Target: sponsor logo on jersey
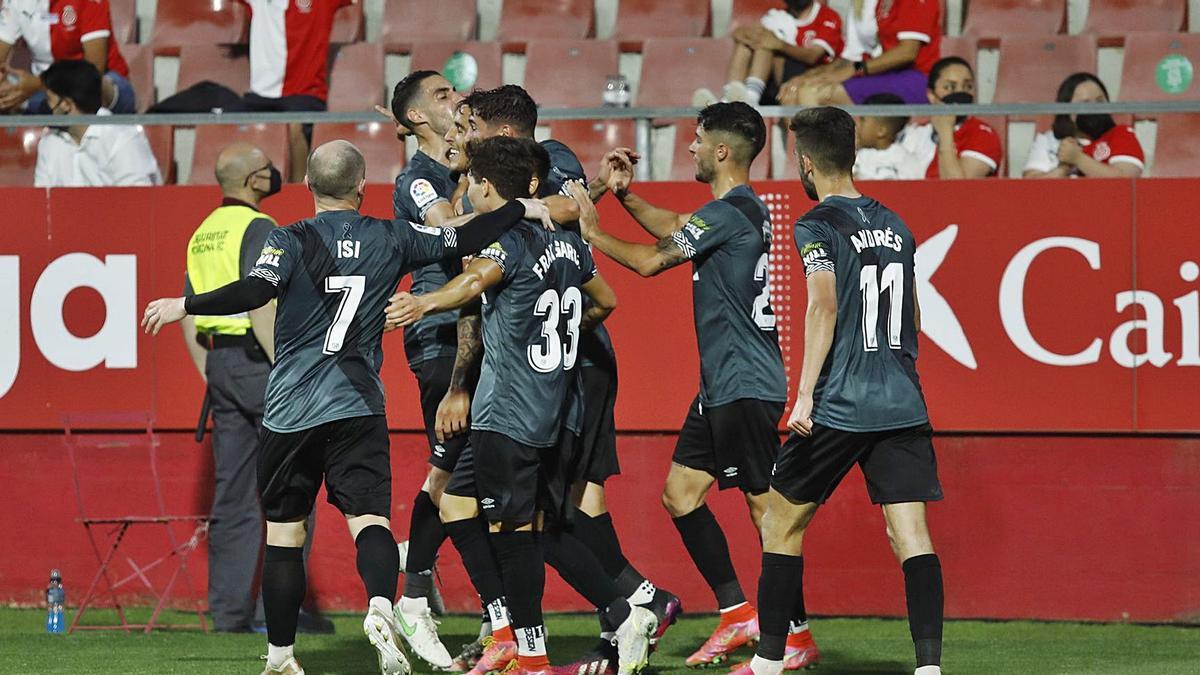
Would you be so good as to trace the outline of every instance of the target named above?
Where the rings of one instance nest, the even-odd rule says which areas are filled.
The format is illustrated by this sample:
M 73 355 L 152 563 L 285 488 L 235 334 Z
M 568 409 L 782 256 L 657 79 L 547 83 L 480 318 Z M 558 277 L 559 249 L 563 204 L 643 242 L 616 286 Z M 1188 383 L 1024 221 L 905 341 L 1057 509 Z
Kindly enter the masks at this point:
M 440 197 L 428 179 L 419 179 L 410 184 L 410 195 L 419 209 L 423 209 L 440 199 Z
M 68 6 L 64 8 L 61 14 L 61 19 L 63 26 L 70 27 L 74 26 L 78 18 L 75 8 L 69 4 Z
M 1093 158 L 1098 161 L 1103 162 L 1110 158 L 1111 154 L 1111 148 L 1107 142 L 1097 142 L 1095 148 L 1093 155 Z
M 263 265 L 278 267 L 280 263 L 280 259 L 286 252 L 282 249 L 268 246 L 262 249 L 260 256 L 256 262 L 256 266 Z
M 491 260 L 504 269 L 506 264 L 507 254 L 502 245 L 498 242 L 494 242 L 481 252 L 478 256 Z

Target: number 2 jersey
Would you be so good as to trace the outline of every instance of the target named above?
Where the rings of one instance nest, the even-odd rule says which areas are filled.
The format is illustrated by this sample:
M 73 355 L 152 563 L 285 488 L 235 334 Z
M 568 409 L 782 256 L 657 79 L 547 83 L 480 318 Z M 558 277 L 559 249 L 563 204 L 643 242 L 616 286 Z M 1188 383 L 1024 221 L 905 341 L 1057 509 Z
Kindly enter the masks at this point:
M 769 255 L 771 244 L 771 227 L 768 209 L 748 185 L 739 185 L 720 198 L 707 203 L 692 215 L 685 226 L 672 235 L 674 243 L 693 264 L 693 298 L 695 327 L 700 356 L 701 381 L 700 400 L 702 405 L 716 407 L 741 399 L 783 402 L 787 399 L 785 371 L 778 342 L 776 319 L 770 301 Z
M 384 389 L 379 374 L 383 358 L 381 343 L 386 303 L 402 276 L 414 268 L 459 255 L 456 232 L 449 228 L 431 228 L 400 220 L 381 220 L 347 210 L 323 212 L 312 218 L 272 231 L 251 274 L 277 286 L 278 307 L 275 327 L 276 361 L 268 382 L 263 426 L 280 433 L 295 432 L 342 418 L 385 414 Z
M 579 434 L 582 395 L 577 367 L 581 343 L 580 324 L 584 310 L 582 287 L 597 274 L 588 247 L 575 232 L 547 231 L 539 224 L 523 221 L 478 255 L 497 264 L 502 269 L 502 281 L 486 291 L 482 311 L 484 355 L 471 413 L 473 430 L 495 432 L 532 447 L 549 447 L 556 444 L 564 427 Z
M 908 226 L 892 211 L 872 198 L 831 196 L 799 219 L 795 227 L 795 242 L 808 277 L 823 270 L 836 274 L 837 314 L 833 342 L 814 390 L 813 421 L 827 427 L 855 433 L 911 427 L 929 421 L 916 367 L 918 346 L 914 309 L 914 256 L 917 245 Z

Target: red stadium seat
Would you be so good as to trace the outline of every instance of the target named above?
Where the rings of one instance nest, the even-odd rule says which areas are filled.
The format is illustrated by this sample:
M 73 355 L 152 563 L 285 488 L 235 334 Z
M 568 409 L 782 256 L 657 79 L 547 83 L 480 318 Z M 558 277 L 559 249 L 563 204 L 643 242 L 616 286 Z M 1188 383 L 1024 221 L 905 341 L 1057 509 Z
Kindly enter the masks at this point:
M 157 46 L 208 45 L 246 42 L 248 35 L 248 24 L 246 12 L 242 4 L 234 0 L 176 1 L 158 2 L 152 41 Z
M 176 178 L 174 155 L 174 127 L 167 125 L 152 125 L 142 127 L 159 166 L 164 183 L 171 184 L 175 182 Z
M 1174 113 L 1160 115 L 1158 120 L 1155 157 L 1150 175 L 1156 177 L 1200 177 L 1200 144 L 1190 141 L 1200 135 L 1200 113 Z
M 643 49 L 642 76 L 637 94 L 637 105 L 657 107 L 686 107 L 691 105 L 692 95 L 696 89 L 703 87 L 715 92 L 721 92 L 727 65 L 734 49 L 733 41 L 726 38 L 657 38 L 645 40 Z
M 550 122 L 550 137 L 568 146 L 577 156 L 586 173 L 590 175 L 595 173 L 605 153 L 616 147 L 636 147 L 636 124 L 634 120 L 559 120 Z
M 113 36 L 121 45 L 137 42 L 138 24 L 136 6 L 136 0 L 110 0 L 110 16 L 113 27 Z
M 179 73 L 176 91 L 181 91 L 202 81 L 212 81 L 223 85 L 240 94 L 249 90 L 250 78 L 249 56 L 233 56 L 229 47 L 220 45 L 184 45 L 180 50 Z
M 366 173 L 368 181 L 374 183 L 392 183 L 405 164 L 405 145 L 396 139 L 394 129 L 390 123 L 369 122 L 365 123 L 330 123 L 314 125 L 312 145 L 316 147 L 329 141 L 341 139 L 351 142 L 363 153 L 366 164 Z
M 668 179 L 676 181 L 695 181 L 695 165 L 689 147 L 695 138 L 696 122 L 694 118 L 686 119 L 672 120 L 675 128 L 674 149 L 671 169 Z M 766 119 L 767 129 L 766 144 L 751 166 L 750 176 L 752 180 L 765 180 L 770 178 L 772 137 L 775 125 L 775 120 Z M 786 178 L 796 178 L 794 173 Z
M 340 8 L 335 14 L 333 26 L 331 30 L 331 42 L 335 44 L 342 44 L 358 42 L 364 39 L 365 31 L 363 5 L 362 1 Z
M 241 126 L 225 125 L 205 125 L 196 127 L 195 142 L 189 185 L 210 185 L 216 183 L 214 172 L 216 159 L 223 148 L 236 141 L 244 141 L 258 146 L 286 176 L 289 156 L 287 129 L 285 124 L 258 124 Z
M 476 0 L 436 0 L 436 10 L 431 11 L 429 0 L 388 0 L 384 5 L 384 10 L 381 42 L 389 46 L 432 41 L 465 41 L 475 38 L 477 22 Z
M 975 69 L 977 58 L 978 44 L 976 39 L 972 36 L 943 36 L 941 40 L 941 57 L 956 56 L 964 59 Z
M 1066 15 L 1066 0 L 972 0 L 968 9 L 963 30 L 963 34 L 987 39 L 987 46 L 993 46 L 995 40 L 1001 37 L 1028 35 L 1050 35 L 1062 32 L 1065 27 Z
M 608 76 L 618 73 L 618 46 L 616 41 L 578 40 L 547 40 L 531 41 L 528 45 L 524 87 L 539 105 L 546 108 L 567 107 L 599 107 L 602 103 L 602 95 Z
M 375 43 L 344 44 L 336 50 L 331 70 L 328 106 L 330 112 L 357 112 L 372 111 L 375 105 L 382 105 L 385 101 L 384 53 L 382 45 Z
M 732 33 L 733 29 L 739 26 L 757 25 L 763 15 L 770 9 L 781 9 L 785 6 L 783 0 L 733 0 L 732 13 L 727 33 Z
M 129 80 L 135 92 L 138 111 L 144 111 L 156 102 L 154 79 L 154 56 L 153 49 L 150 45 L 129 44 L 121 46 L 121 51 L 129 67 Z
M 1185 29 L 1184 21 L 1187 9 L 1187 0 L 1090 0 L 1084 32 L 1094 33 L 1103 37 L 1110 36 L 1123 36 L 1129 33 L 1157 31 L 1166 32 L 1177 32 Z
M 500 86 L 502 82 L 502 54 L 501 45 L 496 42 L 433 42 L 415 44 L 412 48 L 411 71 L 426 70 L 442 71 L 447 61 L 455 52 L 459 51 L 469 54 L 475 58 L 477 65 L 477 78 L 472 88 L 488 89 Z
M 692 0 L 623 0 L 619 3 L 614 37 L 619 40 L 630 40 L 639 41 L 651 38 L 686 37 L 699 37 L 709 34 L 711 24 L 710 3 Z
M 1097 64 L 1097 44 L 1094 36 L 1044 36 L 1027 35 L 1023 36 L 1006 36 L 1001 41 L 994 103 L 1020 103 L 1053 102 L 1059 85 L 1070 74 L 1083 71 L 1095 73 Z
M 504 0 L 497 37 L 500 42 L 519 42 L 532 39 L 581 39 L 589 36 L 593 28 L 593 0 Z
M 1159 85 L 1158 75 L 1168 78 L 1180 74 L 1167 71 L 1159 72 L 1160 66 L 1169 55 L 1181 55 L 1193 64 L 1200 64 L 1200 35 L 1189 33 L 1129 33 L 1124 40 L 1125 47 L 1119 100 L 1127 101 L 1200 100 L 1200 84 L 1194 81 L 1182 92 L 1170 93 Z
M 43 132 L 42 127 L 0 127 L 0 185 L 32 187 L 34 183 L 34 178 L 37 156 L 37 147 Z

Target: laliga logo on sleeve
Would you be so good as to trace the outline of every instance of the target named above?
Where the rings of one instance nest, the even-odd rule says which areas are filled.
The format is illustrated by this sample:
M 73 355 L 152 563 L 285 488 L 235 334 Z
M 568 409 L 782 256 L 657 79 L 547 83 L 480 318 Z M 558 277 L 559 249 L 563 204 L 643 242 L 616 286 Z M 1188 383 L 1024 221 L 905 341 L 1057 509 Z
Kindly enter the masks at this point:
M 977 363 L 970 344 L 959 321 L 950 305 L 931 283 L 931 278 L 945 258 L 957 236 L 958 226 L 954 223 L 919 245 L 914 254 L 914 272 L 921 312 L 921 331 L 939 347 L 958 362 L 972 370 L 977 369 Z

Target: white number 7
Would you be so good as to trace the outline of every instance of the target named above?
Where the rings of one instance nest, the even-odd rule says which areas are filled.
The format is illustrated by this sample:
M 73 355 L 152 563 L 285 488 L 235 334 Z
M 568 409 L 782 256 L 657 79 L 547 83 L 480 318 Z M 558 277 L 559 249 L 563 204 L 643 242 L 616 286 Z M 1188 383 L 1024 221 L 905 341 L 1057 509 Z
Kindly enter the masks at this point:
M 323 349 L 323 353 L 327 355 L 335 354 L 343 348 L 347 332 L 362 299 L 365 289 L 365 276 L 358 275 L 354 276 L 330 276 L 325 279 L 325 293 L 342 293 L 339 305 L 332 324 L 327 331 Z

